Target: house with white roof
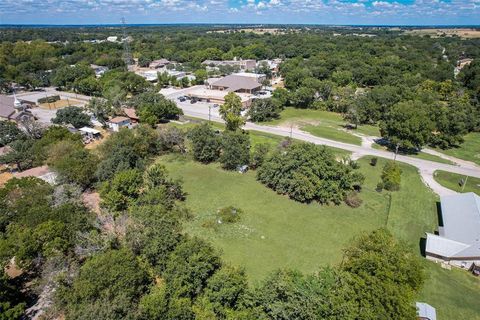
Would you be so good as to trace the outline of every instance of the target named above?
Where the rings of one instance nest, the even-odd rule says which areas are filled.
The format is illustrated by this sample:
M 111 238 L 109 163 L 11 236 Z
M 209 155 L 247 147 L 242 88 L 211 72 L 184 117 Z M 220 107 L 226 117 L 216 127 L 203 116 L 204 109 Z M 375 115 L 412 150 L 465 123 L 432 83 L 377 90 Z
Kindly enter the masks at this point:
M 443 262 L 455 266 L 469 269 L 473 264 L 480 265 L 480 197 L 473 192 L 441 197 L 441 214 L 444 225 L 439 227 L 438 235 L 427 233 L 426 249 L 425 252 L 427 259 L 439 262 Z

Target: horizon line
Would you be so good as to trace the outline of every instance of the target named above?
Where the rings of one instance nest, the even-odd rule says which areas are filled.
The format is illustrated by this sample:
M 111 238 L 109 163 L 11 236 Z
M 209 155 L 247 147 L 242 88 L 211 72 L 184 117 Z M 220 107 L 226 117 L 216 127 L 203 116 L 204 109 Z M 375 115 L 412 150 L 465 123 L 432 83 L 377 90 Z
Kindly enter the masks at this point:
M 173 23 L 128 23 L 124 26 L 162 26 L 187 25 L 197 25 L 212 26 L 216 25 L 223 26 L 223 25 L 230 26 L 313 26 L 336 27 L 379 27 L 383 28 L 394 27 L 429 27 L 433 28 L 442 27 L 454 27 L 459 28 L 463 27 L 480 28 L 480 24 L 333 24 L 311 23 L 246 23 L 242 22 L 234 23 L 229 22 L 227 23 L 216 22 L 218 23 L 206 22 L 177 22 Z M 28 23 L 12 24 L 6 23 L 8 24 L 0 24 L 0 27 L 27 27 L 36 26 L 40 27 L 71 26 L 73 27 L 78 26 L 123 26 L 121 23 L 91 23 L 79 24 L 75 23 L 71 24 L 40 24 Z

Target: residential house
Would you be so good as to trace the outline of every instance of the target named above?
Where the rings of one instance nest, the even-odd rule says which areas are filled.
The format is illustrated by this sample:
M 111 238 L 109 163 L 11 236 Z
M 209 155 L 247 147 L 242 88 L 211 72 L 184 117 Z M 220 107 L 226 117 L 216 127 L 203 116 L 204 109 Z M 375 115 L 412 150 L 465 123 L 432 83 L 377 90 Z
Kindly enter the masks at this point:
M 448 264 L 459 267 L 469 269 L 473 263 L 480 265 L 480 197 L 473 192 L 441 197 L 441 214 L 443 225 L 439 227 L 439 235 L 427 233 L 426 250 L 426 255 L 427 259 Z
M 105 66 L 101 66 L 93 64 L 90 65 L 90 66 L 94 71 L 97 78 L 101 77 L 105 72 L 109 70 L 109 68 Z
M 154 61 L 150 62 L 149 67 L 153 69 L 156 69 L 163 68 L 170 64 L 170 61 L 162 58 L 163 59 L 153 60 Z
M 428 304 L 426 303 L 418 302 L 416 303 L 417 315 L 417 319 L 420 320 L 436 320 L 436 312 L 435 308 Z
M 110 36 L 105 39 L 109 42 L 117 42 L 118 38 L 117 36 Z
M 132 123 L 130 119 L 126 117 L 122 116 L 118 116 L 109 120 L 107 123 L 108 126 L 112 131 L 117 132 L 122 128 L 127 128 L 131 129 L 132 127 Z
M 31 106 L 19 100 L 15 97 L 8 96 L 4 95 L 0 95 L 0 120 L 14 121 L 17 122 L 27 119 L 34 119 L 33 114 L 28 110 Z
M 130 119 L 132 123 L 137 123 L 139 122 L 139 118 L 137 114 L 136 115 L 136 110 L 133 108 L 123 108 L 122 110 L 125 115 Z

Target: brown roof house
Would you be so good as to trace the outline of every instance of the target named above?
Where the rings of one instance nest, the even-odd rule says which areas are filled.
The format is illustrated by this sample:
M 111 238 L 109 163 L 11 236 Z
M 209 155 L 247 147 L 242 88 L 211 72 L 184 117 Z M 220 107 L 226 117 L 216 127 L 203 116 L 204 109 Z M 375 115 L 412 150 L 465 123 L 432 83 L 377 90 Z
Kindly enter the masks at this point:
M 210 89 L 215 90 L 219 90 L 223 91 L 225 90 L 229 92 L 247 93 L 251 94 L 261 89 L 262 85 L 257 78 L 243 75 L 241 74 L 232 74 L 215 81 L 210 84 Z
M 131 123 L 137 123 L 139 122 L 139 118 L 136 113 L 136 110 L 133 108 L 123 108 L 122 110 L 125 115 L 133 122 Z
M 170 61 L 162 58 L 163 59 L 153 60 L 154 61 L 150 62 L 149 67 L 153 69 L 163 68 L 164 67 L 169 64 L 170 64 Z
M 0 95 L 0 120 L 5 120 L 18 122 L 26 119 L 30 119 L 34 118 L 33 114 L 29 111 L 30 105 L 22 102 L 16 98 L 16 96 L 12 97 L 4 95 Z
M 122 116 L 116 116 L 108 121 L 107 124 L 110 129 L 115 132 L 117 132 L 122 128 L 127 128 L 131 129 L 132 127 L 132 122 L 129 118 Z

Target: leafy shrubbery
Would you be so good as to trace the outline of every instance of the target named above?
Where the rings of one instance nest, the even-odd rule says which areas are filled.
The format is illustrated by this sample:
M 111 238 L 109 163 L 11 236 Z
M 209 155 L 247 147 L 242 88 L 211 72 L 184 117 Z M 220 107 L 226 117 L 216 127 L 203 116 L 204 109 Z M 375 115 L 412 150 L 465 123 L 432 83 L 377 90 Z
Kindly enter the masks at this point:
M 362 183 L 364 178 L 360 173 L 354 172 L 351 167 L 338 162 L 331 151 L 322 146 L 305 143 L 293 144 L 285 149 L 276 151 L 271 158 L 267 159 L 262 166 L 258 169 L 257 176 L 258 180 L 279 193 L 284 194 L 295 200 L 302 202 L 318 201 L 323 204 L 333 203 L 338 204 L 343 200 L 347 193 Z
M 383 184 L 383 188 L 389 191 L 397 191 L 400 189 L 401 181 L 401 174 L 402 172 L 400 168 L 396 162 L 390 161 L 385 164 L 385 165 L 383 169 L 381 177 Z
M 54 96 L 49 96 L 44 98 L 40 98 L 37 100 L 38 104 L 49 103 L 53 103 L 60 100 L 60 96 L 56 95 Z

